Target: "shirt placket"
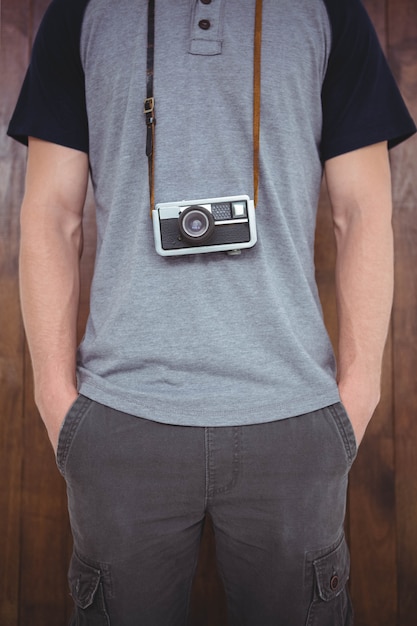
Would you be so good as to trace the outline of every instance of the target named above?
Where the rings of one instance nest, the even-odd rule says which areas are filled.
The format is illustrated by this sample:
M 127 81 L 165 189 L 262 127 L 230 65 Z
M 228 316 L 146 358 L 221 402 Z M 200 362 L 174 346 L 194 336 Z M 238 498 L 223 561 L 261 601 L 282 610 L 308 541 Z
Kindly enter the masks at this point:
M 217 55 L 222 53 L 222 39 L 224 0 L 197 0 L 193 5 L 193 10 L 191 22 L 190 53 L 200 55 Z

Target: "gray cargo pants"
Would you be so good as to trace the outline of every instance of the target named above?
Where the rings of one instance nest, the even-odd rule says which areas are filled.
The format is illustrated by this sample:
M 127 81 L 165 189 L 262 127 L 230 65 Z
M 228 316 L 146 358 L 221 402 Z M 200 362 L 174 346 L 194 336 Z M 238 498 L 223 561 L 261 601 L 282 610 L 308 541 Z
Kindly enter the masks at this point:
M 80 396 L 67 414 L 60 436 L 57 455 L 58 467 L 66 480 L 74 549 L 68 576 L 76 610 L 71 625 L 102 626 L 185 626 L 204 517 L 208 511 L 213 519 L 218 567 L 226 590 L 230 626 L 351 626 L 353 619 L 346 585 L 349 573 L 349 555 L 343 531 L 348 473 L 356 453 L 354 432 L 342 405 L 338 404 L 298 417 L 254 426 L 203 428 L 166 425 L 124 414 Z

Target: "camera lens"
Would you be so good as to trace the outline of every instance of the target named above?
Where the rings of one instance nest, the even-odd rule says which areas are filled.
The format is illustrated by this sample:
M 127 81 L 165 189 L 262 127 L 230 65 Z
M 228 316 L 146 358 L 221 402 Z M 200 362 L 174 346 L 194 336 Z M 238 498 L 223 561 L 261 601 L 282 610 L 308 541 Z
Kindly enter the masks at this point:
M 179 217 L 179 228 L 182 235 L 185 240 L 192 243 L 202 242 L 210 238 L 214 229 L 214 220 L 212 214 L 204 207 L 197 205 L 192 205 L 183 210 Z

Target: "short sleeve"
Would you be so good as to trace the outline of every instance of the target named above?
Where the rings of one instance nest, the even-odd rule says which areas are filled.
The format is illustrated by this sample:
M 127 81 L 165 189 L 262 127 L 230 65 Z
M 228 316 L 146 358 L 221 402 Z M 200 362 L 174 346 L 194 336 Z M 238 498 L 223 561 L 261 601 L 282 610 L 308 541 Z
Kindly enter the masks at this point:
M 416 127 L 409 113 L 390 70 L 371 21 L 360 0 L 325 0 L 332 28 L 332 45 L 322 91 L 323 125 L 321 147 L 321 157 L 323 161 L 335 156 L 369 145 L 383 141 L 388 141 L 388 147 L 393 147 L 416 132 Z
M 80 55 L 80 38 L 83 16 L 88 0 L 53 0 L 45 14 L 36 37 L 32 52 L 30 64 L 8 129 L 8 135 L 25 144 L 31 136 L 88 153 L 88 122 L 86 109 L 84 75 Z

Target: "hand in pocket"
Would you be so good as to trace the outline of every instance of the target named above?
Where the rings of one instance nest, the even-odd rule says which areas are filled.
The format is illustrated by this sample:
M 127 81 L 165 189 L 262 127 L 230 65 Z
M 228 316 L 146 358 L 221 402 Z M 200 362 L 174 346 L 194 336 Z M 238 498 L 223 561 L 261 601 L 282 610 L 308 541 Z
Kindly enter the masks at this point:
M 38 408 L 45 426 L 55 454 L 57 450 L 59 435 L 62 426 L 69 410 L 79 395 L 77 389 L 74 387 L 68 391 L 50 396 L 48 400 L 38 404 Z

